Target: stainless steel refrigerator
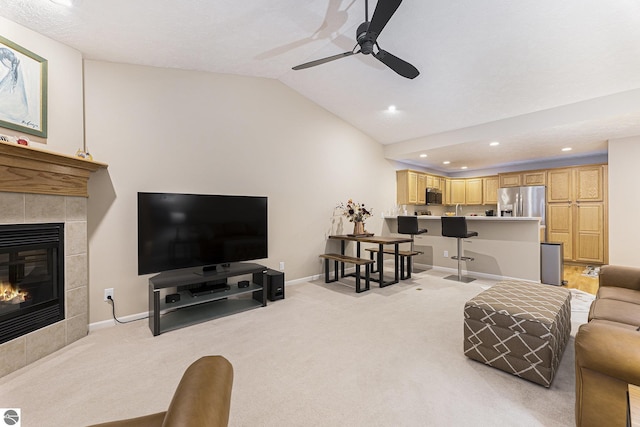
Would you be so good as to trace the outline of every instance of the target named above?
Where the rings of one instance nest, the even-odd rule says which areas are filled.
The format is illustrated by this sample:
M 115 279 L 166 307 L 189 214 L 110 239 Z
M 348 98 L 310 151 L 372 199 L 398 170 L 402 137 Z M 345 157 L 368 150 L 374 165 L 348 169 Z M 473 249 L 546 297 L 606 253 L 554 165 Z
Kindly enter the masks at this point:
M 541 221 L 540 225 L 546 227 L 546 186 L 524 186 L 522 187 L 510 187 L 498 189 L 498 216 L 528 217 L 540 217 Z

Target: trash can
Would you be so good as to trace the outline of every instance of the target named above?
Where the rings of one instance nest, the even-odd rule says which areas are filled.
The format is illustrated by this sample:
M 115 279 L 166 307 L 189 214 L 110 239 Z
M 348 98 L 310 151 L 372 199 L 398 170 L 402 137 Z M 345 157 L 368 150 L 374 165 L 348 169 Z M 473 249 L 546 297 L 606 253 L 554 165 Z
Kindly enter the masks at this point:
M 545 242 L 546 243 L 541 243 L 540 270 L 541 283 L 546 284 L 559 286 L 563 285 L 563 243 Z

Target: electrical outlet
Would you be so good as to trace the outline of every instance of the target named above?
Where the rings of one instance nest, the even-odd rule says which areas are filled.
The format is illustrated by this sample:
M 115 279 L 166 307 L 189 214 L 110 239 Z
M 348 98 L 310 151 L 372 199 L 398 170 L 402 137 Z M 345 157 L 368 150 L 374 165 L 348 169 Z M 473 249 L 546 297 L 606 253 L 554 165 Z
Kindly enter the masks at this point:
M 108 299 L 109 295 L 113 300 L 114 298 L 114 289 L 112 288 L 107 288 L 105 289 L 104 290 L 104 301 L 108 303 Z
M 279 269 L 280 271 L 284 271 L 285 267 L 285 262 L 283 261 L 282 260 L 279 264 Z
M 449 256 L 448 253 L 447 249 L 446 251 L 445 249 L 443 256 L 446 258 Z

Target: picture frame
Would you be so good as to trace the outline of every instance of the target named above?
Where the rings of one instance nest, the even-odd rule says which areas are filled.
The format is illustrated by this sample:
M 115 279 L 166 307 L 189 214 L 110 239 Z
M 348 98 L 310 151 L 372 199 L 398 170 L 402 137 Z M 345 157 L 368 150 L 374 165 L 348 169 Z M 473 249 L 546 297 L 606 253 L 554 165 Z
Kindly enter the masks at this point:
M 0 37 L 0 127 L 44 138 L 47 138 L 47 115 L 48 61 L 40 56 L 1 36 Z

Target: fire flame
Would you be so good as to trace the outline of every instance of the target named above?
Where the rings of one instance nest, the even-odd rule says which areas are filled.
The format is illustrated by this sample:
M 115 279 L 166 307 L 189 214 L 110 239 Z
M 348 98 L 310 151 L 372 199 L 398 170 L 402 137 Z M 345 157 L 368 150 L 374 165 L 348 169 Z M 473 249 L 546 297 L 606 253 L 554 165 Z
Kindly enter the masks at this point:
M 28 297 L 28 292 L 19 289 L 15 287 L 9 283 L 0 282 L 0 302 L 3 302 L 13 304 L 18 304 L 26 301 Z

